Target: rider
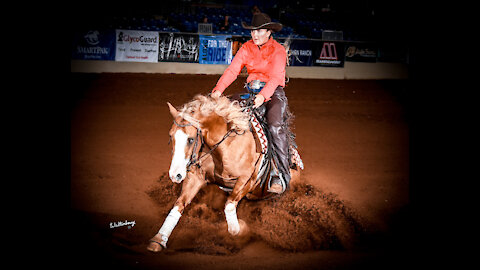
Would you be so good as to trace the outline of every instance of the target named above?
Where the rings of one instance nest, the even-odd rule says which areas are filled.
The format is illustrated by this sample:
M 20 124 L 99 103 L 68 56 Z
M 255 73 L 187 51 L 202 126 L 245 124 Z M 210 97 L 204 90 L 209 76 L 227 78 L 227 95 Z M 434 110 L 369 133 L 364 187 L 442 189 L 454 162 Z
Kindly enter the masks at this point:
M 261 13 L 254 14 L 250 25 L 242 22 L 243 28 L 251 30 L 251 35 L 252 39 L 243 44 L 237 53 L 229 66 L 218 81 L 211 94 L 213 98 L 218 98 L 223 92 L 237 77 L 245 65 L 248 73 L 247 82 L 250 88 L 256 88 L 252 85 L 264 85 L 262 90 L 256 96 L 254 102 L 254 108 L 259 108 L 265 101 L 266 107 L 266 117 L 270 133 L 272 136 L 274 147 L 278 155 L 280 177 L 274 177 L 270 183 L 270 187 L 268 191 L 279 194 L 284 192 L 290 181 L 290 176 L 288 132 L 286 125 L 287 115 L 287 99 L 283 87 L 285 87 L 285 75 L 287 56 L 285 48 L 271 37 L 272 32 L 279 32 L 282 28 L 282 24 L 270 21 L 272 20 L 267 14 Z

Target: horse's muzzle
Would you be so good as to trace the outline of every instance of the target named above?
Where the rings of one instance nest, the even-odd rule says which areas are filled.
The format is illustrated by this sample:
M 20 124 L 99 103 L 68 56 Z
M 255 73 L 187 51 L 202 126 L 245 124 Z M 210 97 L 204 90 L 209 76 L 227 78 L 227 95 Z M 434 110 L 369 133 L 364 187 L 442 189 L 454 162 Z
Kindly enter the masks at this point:
M 171 178 L 172 182 L 176 183 L 180 183 L 184 180 L 185 176 L 179 173 L 175 175 L 170 175 L 170 180 Z

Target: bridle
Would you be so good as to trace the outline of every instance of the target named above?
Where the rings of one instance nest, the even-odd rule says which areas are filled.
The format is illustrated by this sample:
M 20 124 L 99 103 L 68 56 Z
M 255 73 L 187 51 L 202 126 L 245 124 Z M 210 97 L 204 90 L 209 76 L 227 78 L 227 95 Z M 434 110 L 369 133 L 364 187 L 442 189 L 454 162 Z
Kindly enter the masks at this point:
M 197 133 L 195 139 L 193 148 L 192 153 L 187 164 L 187 172 L 190 171 L 190 166 L 195 165 L 200 168 L 199 161 L 198 159 L 197 161 L 197 149 L 200 144 L 200 148 L 202 147 L 204 143 L 202 134 L 201 133 L 201 129 L 194 126 L 190 123 L 184 124 L 178 124 L 174 118 L 173 123 L 179 127 L 185 127 L 192 126 L 197 129 Z M 198 152 L 200 153 L 201 148 Z
M 246 132 L 240 133 L 233 129 L 229 130 L 220 141 L 211 147 L 209 151 L 201 156 L 197 159 L 197 147 L 201 146 L 198 152 L 200 154 L 202 148 L 205 144 L 202 134 L 202 130 L 199 128 L 190 123 L 185 124 L 181 124 L 177 123 L 174 118 L 173 123 L 179 127 L 184 127 L 193 126 L 197 131 L 193 148 L 192 153 L 187 164 L 187 169 L 186 167 L 187 172 L 190 171 L 190 167 L 192 166 L 196 166 L 198 168 L 202 167 L 201 166 L 200 161 L 206 156 L 211 154 L 225 139 L 229 137 L 232 132 L 234 132 L 238 135 L 242 135 Z

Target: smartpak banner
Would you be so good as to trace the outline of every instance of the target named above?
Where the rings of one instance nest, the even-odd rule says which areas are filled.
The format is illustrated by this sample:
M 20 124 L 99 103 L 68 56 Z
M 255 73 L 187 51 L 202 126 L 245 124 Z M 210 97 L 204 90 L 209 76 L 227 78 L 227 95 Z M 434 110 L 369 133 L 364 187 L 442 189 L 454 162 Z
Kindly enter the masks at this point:
M 230 64 L 232 60 L 232 47 L 231 36 L 211 36 L 199 35 L 200 42 L 199 49 L 199 64 Z
M 147 31 L 125 30 L 120 30 L 116 29 L 116 52 L 115 61 L 147 62 L 158 62 L 159 32 Z
M 115 60 L 115 32 L 112 30 L 90 30 L 88 31 L 83 31 L 74 33 L 72 41 L 72 59 L 91 60 Z

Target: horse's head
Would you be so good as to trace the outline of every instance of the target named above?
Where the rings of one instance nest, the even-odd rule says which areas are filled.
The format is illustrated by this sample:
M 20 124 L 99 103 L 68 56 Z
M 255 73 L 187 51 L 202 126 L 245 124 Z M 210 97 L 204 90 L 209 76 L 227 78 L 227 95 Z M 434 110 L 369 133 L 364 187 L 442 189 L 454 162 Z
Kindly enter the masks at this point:
M 172 146 L 172 151 L 173 155 L 169 171 L 169 178 L 175 183 L 181 183 L 185 178 L 187 174 L 187 170 L 191 162 L 193 162 L 198 157 L 202 142 L 201 135 L 198 129 L 179 115 L 179 112 L 169 103 L 167 103 L 174 121 L 169 133 Z

